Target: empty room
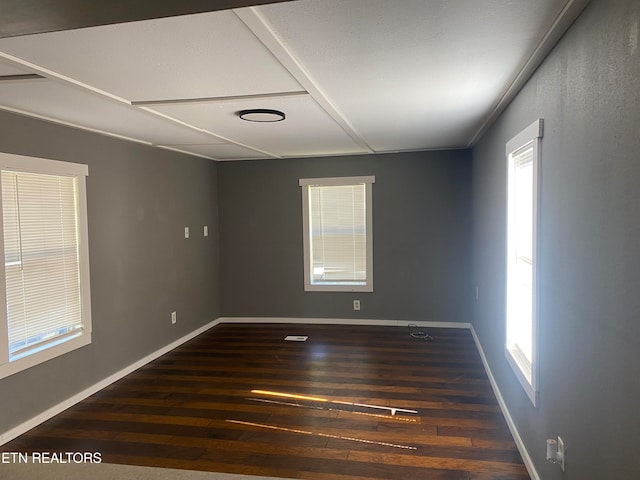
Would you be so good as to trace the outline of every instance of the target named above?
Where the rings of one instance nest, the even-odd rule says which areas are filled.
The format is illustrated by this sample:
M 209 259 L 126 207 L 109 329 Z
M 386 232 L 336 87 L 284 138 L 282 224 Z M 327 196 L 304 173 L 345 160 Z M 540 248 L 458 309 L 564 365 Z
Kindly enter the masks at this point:
M 594 480 L 640 478 L 640 298 L 631 288 L 640 283 L 640 48 L 640 3 L 636 0 L 189 0 L 86 2 L 75 0 L 0 0 L 0 241 L 4 254 L 0 299 L 0 479 L 353 480 Z

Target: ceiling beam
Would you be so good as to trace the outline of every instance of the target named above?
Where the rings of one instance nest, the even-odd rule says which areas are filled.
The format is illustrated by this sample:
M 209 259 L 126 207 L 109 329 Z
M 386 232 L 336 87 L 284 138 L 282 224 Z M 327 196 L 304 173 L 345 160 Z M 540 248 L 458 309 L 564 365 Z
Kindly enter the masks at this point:
M 256 8 L 234 11 L 238 17 L 288 71 L 295 79 L 315 101 L 342 129 L 364 152 L 371 153 L 375 152 L 351 124 L 343 113 L 339 110 L 298 60 Z
M 84 0 L 0 0 L 0 38 L 65 30 L 175 16 L 282 2 L 291 0 L 130 0 L 89 1 Z

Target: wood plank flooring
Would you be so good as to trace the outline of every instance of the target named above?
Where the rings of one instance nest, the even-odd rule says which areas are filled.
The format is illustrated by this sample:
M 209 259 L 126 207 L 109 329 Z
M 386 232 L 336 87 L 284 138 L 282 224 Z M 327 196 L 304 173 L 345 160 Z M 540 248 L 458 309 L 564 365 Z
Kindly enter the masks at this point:
M 408 327 L 334 326 L 267 324 L 222 324 L 151 363 L 0 448 L 4 451 L 101 452 L 104 462 L 316 480 L 413 480 L 521 480 L 530 479 L 498 407 L 469 330 L 424 328 L 434 337 L 430 342 L 411 337 Z M 309 335 L 306 342 L 283 341 L 286 335 Z

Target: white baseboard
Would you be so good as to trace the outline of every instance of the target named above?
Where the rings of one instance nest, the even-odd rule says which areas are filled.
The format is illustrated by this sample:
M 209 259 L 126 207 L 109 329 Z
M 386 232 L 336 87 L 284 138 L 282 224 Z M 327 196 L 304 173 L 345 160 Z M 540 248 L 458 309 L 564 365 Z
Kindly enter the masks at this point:
M 0 445 L 3 445 L 74 405 L 134 371 L 161 356 L 165 354 L 209 329 L 221 323 L 219 318 L 211 322 L 186 335 L 166 346 L 148 355 L 143 358 L 93 385 L 21 424 L 4 433 L 0 434 Z
M 505 419 L 519 451 L 522 457 L 523 461 L 532 480 L 540 480 L 540 477 L 527 450 L 512 418 L 492 373 L 478 337 L 472 324 L 470 330 L 479 353 L 494 393 L 496 397 L 502 413 Z
M 377 326 L 403 326 L 414 325 L 420 327 L 445 328 L 464 328 L 469 329 L 472 324 L 461 322 L 444 322 L 422 321 L 400 320 L 359 319 L 313 318 L 278 317 L 221 317 L 219 320 L 223 323 L 276 323 L 297 324 L 354 325 Z

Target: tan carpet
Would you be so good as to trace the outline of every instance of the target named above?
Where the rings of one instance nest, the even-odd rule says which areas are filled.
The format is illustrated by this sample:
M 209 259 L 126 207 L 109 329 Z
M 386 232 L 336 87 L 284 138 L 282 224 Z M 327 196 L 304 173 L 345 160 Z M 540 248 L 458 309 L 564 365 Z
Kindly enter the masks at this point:
M 16 463 L 0 463 L 0 479 L 5 480 L 139 480 L 279 480 L 272 477 L 252 476 L 184 470 L 169 469 L 101 463 L 97 464 L 48 464 Z

